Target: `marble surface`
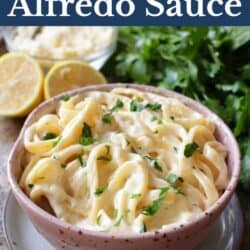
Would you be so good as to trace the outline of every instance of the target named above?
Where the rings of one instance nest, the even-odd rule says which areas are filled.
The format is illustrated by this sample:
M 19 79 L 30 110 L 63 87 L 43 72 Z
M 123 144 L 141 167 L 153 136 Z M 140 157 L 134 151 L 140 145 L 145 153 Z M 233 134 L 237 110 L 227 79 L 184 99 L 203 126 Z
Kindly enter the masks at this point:
M 0 212 L 2 216 L 2 210 L 7 193 L 9 189 L 9 185 L 7 181 L 6 174 L 6 165 L 9 153 L 19 133 L 23 123 L 23 119 L 18 119 L 0 118 Z M 248 250 L 250 245 L 250 194 L 244 194 L 238 192 L 238 194 L 244 214 L 245 226 L 245 230 L 241 250 Z M 0 218 L 0 250 L 7 250 L 7 246 L 3 235 L 2 226 L 2 222 Z M 0 43 L 0 54 L 4 52 L 4 46 Z

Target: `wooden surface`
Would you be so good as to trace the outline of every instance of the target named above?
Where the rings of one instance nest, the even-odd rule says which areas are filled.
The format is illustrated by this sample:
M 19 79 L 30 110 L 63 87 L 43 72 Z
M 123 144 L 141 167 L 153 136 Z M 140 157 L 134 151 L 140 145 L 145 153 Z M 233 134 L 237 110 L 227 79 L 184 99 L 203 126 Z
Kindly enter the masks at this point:
M 9 189 L 9 187 L 6 176 L 6 165 L 9 153 L 13 144 L 18 136 L 23 123 L 23 119 L 14 119 L 0 118 L 0 211 L 2 215 L 3 204 Z M 244 238 L 241 250 L 246 250 L 250 249 L 250 195 L 238 193 L 241 203 L 242 209 L 244 213 L 245 221 L 245 229 Z M 0 227 L 0 250 L 5 250 L 7 249 L 2 230 L 2 227 Z M 4 45 L 0 41 L 0 53 L 4 53 Z M 1 220 L 0 225 L 2 225 Z

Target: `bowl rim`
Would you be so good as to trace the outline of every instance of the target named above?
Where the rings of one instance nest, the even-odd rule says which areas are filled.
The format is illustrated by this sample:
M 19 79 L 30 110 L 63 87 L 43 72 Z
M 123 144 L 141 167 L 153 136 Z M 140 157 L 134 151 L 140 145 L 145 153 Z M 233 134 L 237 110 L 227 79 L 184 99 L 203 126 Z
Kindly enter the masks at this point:
M 170 235 L 183 232 L 191 228 L 205 220 L 209 214 L 215 214 L 219 211 L 220 214 L 230 200 L 236 188 L 240 174 L 240 153 L 238 144 L 231 130 L 224 122 L 224 121 L 202 104 L 190 98 L 178 93 L 160 88 L 139 84 L 114 83 L 112 84 L 94 85 L 73 90 L 73 91 L 66 92 L 50 99 L 42 103 L 32 111 L 25 121 L 20 133 L 10 153 L 7 166 L 7 175 L 12 190 L 19 203 L 21 202 L 40 218 L 47 223 L 58 227 L 65 231 L 69 230 L 75 233 L 81 232 L 84 236 L 96 237 L 100 239 L 109 239 L 111 238 L 116 240 L 132 239 L 130 240 L 138 239 L 153 238 L 155 234 L 164 235 Z M 159 229 L 143 233 L 118 233 L 100 232 L 81 228 L 63 221 L 47 212 L 34 203 L 22 190 L 15 177 L 13 171 L 14 168 L 12 163 L 16 158 L 16 150 L 20 147 L 22 147 L 23 135 L 26 128 L 34 116 L 40 113 L 40 110 L 61 100 L 65 95 L 73 96 L 78 94 L 80 95 L 90 91 L 109 91 L 115 88 L 131 88 L 145 92 L 148 92 L 162 96 L 176 98 L 189 107 L 195 107 L 195 111 L 203 110 L 202 112 L 217 120 L 216 125 L 220 124 L 220 130 L 222 130 L 224 134 L 228 136 L 231 146 L 228 152 L 234 152 L 234 165 L 229 182 L 224 192 L 214 204 L 191 220 L 186 222 L 170 224 L 164 229 Z
M 6 46 L 9 52 L 25 53 L 37 60 L 42 61 L 49 61 L 54 63 L 62 61 L 77 60 L 81 60 L 89 62 L 92 62 L 99 59 L 107 54 L 112 54 L 115 50 L 117 45 L 118 35 L 118 28 L 114 26 L 110 26 L 114 33 L 111 41 L 107 46 L 103 47 L 91 54 L 86 56 L 71 57 L 65 58 L 61 58 L 43 57 L 24 52 L 24 51 L 17 49 L 13 46 L 12 38 L 13 34 L 11 35 L 8 33 L 13 33 L 16 27 L 12 26 L 2 27 L 2 33 L 5 43 L 6 41 Z

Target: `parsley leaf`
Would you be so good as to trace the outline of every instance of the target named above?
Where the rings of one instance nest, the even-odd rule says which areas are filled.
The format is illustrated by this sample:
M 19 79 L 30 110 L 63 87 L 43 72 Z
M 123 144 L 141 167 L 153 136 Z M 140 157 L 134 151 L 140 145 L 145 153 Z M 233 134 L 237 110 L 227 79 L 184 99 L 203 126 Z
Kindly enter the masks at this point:
M 178 181 L 182 183 L 184 182 L 184 179 L 181 177 L 174 174 L 169 174 L 167 178 L 166 179 L 167 182 L 171 184 L 176 184 Z
M 147 232 L 147 228 L 145 223 L 143 223 L 140 230 L 140 233 L 144 233 Z
M 94 143 L 94 140 L 92 136 L 92 132 L 90 126 L 86 123 L 84 122 L 83 128 L 82 131 L 82 137 L 80 139 L 80 144 L 86 146 L 87 146 Z
M 112 114 L 111 113 L 107 113 L 102 116 L 102 121 L 107 124 L 111 124 L 112 122 Z
M 141 195 L 140 193 L 135 193 L 131 195 L 130 199 L 136 199 L 142 196 Z
M 97 225 L 100 225 L 102 216 L 102 214 L 100 214 L 99 216 L 98 214 L 97 221 Z
M 48 132 L 43 136 L 43 140 L 48 140 L 55 139 L 57 137 L 56 134 L 49 132 Z
M 165 188 L 161 188 L 161 191 L 158 199 L 154 200 L 151 204 L 143 208 L 143 209 L 142 213 L 147 216 L 152 216 L 157 213 L 160 208 L 161 207 L 164 200 L 167 194 L 169 189 L 168 187 L 163 187 Z
M 144 105 L 140 103 L 135 100 L 132 100 L 130 103 L 130 111 L 133 112 L 140 112 L 144 109 Z
M 187 158 L 191 157 L 194 152 L 198 149 L 198 144 L 197 144 L 195 142 L 185 145 L 184 154 L 186 158 Z
M 86 167 L 87 164 L 85 159 L 82 158 L 82 155 L 78 155 L 77 158 L 77 159 L 79 163 L 82 168 Z
M 62 162 L 61 167 L 62 169 L 63 167 L 63 169 L 67 167 L 67 164 L 63 164 Z
M 110 110 L 111 114 L 112 113 L 116 111 L 121 108 L 123 108 L 124 104 L 123 103 L 119 98 L 116 102 L 116 103 Z
M 68 95 L 66 95 L 61 99 L 65 102 L 69 101 L 71 97 Z
M 162 167 L 161 166 L 156 159 L 148 155 L 146 155 L 145 154 L 144 159 L 146 159 L 153 162 L 153 165 L 155 169 L 161 172 L 163 171 Z
M 150 110 L 153 111 L 157 111 L 161 109 L 162 107 L 162 105 L 158 103 L 151 103 L 153 104 L 149 103 L 147 104 L 146 104 L 145 108 Z
M 28 184 L 28 186 L 31 190 L 34 186 L 34 184 Z
M 105 156 L 101 156 L 96 159 L 99 161 L 111 161 L 111 159 L 109 157 Z
M 97 187 L 94 193 L 96 196 L 100 196 L 103 192 L 106 192 L 104 191 L 108 188 L 106 187 L 99 187 L 98 189 Z
M 115 102 L 117 103 L 110 109 L 108 113 L 107 113 L 102 116 L 102 121 L 107 124 L 111 124 L 112 122 L 112 113 L 116 111 L 124 106 L 123 102 L 119 99 Z

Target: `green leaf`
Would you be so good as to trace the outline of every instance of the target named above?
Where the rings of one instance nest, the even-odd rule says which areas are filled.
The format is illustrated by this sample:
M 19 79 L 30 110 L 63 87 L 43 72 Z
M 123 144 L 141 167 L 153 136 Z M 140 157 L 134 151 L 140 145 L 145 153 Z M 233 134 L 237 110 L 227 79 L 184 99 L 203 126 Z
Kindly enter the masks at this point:
M 193 154 L 198 148 L 199 147 L 198 144 L 197 144 L 194 142 L 186 145 L 185 144 L 184 154 L 186 158 L 188 158 L 192 156 Z
M 96 159 L 99 161 L 111 161 L 111 159 L 109 157 L 105 156 L 101 156 Z
M 177 184 L 175 183 L 179 182 L 183 183 L 184 181 L 185 180 L 181 177 L 174 174 L 169 174 L 166 179 L 167 182 L 171 184 Z
M 87 163 L 85 159 L 82 158 L 82 155 L 78 155 L 77 158 L 77 159 L 79 163 L 82 168 L 86 167 Z
M 250 124 L 250 89 L 248 93 L 242 101 L 241 105 L 237 118 L 236 126 L 234 129 L 234 133 L 237 137 L 238 136 L 243 133 L 245 132 L 243 131 L 249 131 L 249 127 L 245 125 L 248 124 Z
M 62 163 L 61 166 L 61 168 L 65 169 L 67 166 L 67 164 Z
M 96 196 L 99 196 L 106 191 L 107 187 L 100 187 L 96 189 L 94 193 Z
M 132 100 L 130 103 L 130 111 L 133 112 L 140 112 L 144 109 L 144 105 L 140 103 L 139 104 L 136 100 Z
M 157 111 L 161 110 L 162 105 L 159 103 L 151 103 L 153 104 L 149 103 L 147 104 L 146 104 L 145 108 L 150 110 L 153 111 Z
M 136 193 L 132 194 L 130 198 L 132 199 L 136 199 L 141 197 L 141 194 L 139 193 Z
M 102 121 L 107 124 L 111 124 L 112 122 L 112 114 L 110 113 L 106 113 L 106 114 L 102 116 Z
M 69 95 L 65 95 L 62 100 L 65 102 L 69 101 L 71 97 Z
M 86 123 L 84 122 L 83 128 L 82 131 L 82 135 L 79 142 L 80 144 L 86 146 L 90 145 L 94 143 L 94 138 L 92 138 L 92 132 L 90 126 Z
M 43 140 L 49 140 L 54 139 L 58 136 L 56 134 L 49 132 L 48 132 L 43 136 Z
M 143 208 L 143 209 L 142 213 L 147 216 L 152 216 L 156 214 L 162 205 L 163 202 L 169 190 L 169 188 L 167 187 L 163 187 L 165 188 L 161 188 L 161 191 L 158 199 L 154 200 L 151 204 Z
M 82 132 L 82 136 L 84 137 L 88 137 L 86 138 L 91 137 L 92 137 L 92 132 L 90 127 L 85 121 L 83 127 Z
M 233 43 L 233 49 L 235 49 L 235 50 L 239 48 L 245 44 L 250 41 L 250 31 L 249 27 L 233 27 L 231 33 L 231 35 Z
M 144 233 L 147 232 L 147 228 L 145 223 L 143 223 L 140 230 L 140 233 Z
M 124 104 L 119 98 L 116 102 L 116 103 L 110 110 L 111 113 L 115 112 L 122 108 L 123 108 Z
M 97 221 L 97 225 L 100 225 L 102 216 L 101 213 L 99 216 L 98 214 Z
M 152 162 L 155 169 L 161 172 L 163 171 L 162 167 L 161 166 L 156 159 L 148 155 L 145 155 L 143 158 Z

